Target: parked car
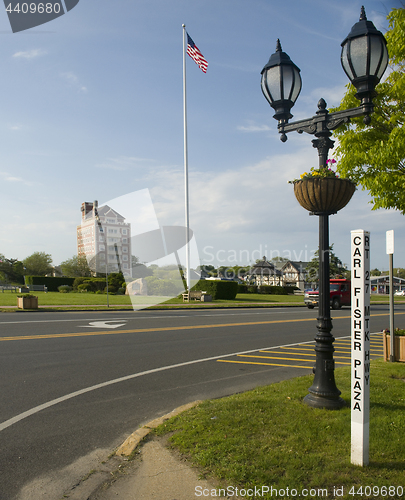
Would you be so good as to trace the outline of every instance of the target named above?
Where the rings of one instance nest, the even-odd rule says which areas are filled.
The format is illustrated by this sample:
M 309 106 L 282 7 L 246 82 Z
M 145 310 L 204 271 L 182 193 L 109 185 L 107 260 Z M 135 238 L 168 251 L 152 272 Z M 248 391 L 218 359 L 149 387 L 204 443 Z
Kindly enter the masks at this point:
M 405 296 L 405 290 L 397 290 L 399 291 L 395 291 L 394 295 L 397 296 Z

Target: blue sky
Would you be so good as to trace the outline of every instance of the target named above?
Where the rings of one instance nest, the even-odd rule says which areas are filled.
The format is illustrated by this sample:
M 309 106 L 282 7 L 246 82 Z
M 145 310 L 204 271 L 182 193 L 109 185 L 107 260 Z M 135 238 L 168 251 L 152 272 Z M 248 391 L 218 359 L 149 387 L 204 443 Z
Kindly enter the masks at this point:
M 76 227 L 80 222 L 80 203 L 97 199 L 100 204 L 134 191 L 149 188 L 160 225 L 184 225 L 182 73 L 182 23 L 209 63 L 206 75 L 187 57 L 187 77 L 190 201 L 190 224 L 195 233 L 201 261 L 210 264 L 247 264 L 262 256 L 282 255 L 295 260 L 309 260 L 318 246 L 318 221 L 297 204 L 289 181 L 317 164 L 317 154 L 311 145 L 312 136 L 292 133 L 285 144 L 280 143 L 272 110 L 260 91 L 260 73 L 280 38 L 283 49 L 300 68 L 304 87 L 292 112 L 295 120 L 315 115 L 318 100 L 323 97 L 331 107 L 339 103 L 348 80 L 340 65 L 340 44 L 358 19 L 362 2 L 351 0 L 288 0 L 279 3 L 266 0 L 81 0 L 73 10 L 50 23 L 13 35 L 5 10 L 0 10 L 1 109 L 0 188 L 3 215 L 0 233 L 0 252 L 10 258 L 23 259 L 35 251 L 51 253 L 55 265 L 76 254 Z M 405 266 L 402 250 L 405 239 L 404 216 L 394 211 L 371 211 L 368 194 L 358 189 L 349 205 L 330 219 L 330 241 L 343 263 L 350 263 L 350 230 L 363 229 L 371 231 L 371 267 L 388 269 L 388 257 L 385 253 L 385 231 L 395 229 L 394 266 Z M 399 0 L 372 1 L 365 4 L 367 16 L 383 33 L 389 27 L 385 17 L 392 8 L 401 6 Z

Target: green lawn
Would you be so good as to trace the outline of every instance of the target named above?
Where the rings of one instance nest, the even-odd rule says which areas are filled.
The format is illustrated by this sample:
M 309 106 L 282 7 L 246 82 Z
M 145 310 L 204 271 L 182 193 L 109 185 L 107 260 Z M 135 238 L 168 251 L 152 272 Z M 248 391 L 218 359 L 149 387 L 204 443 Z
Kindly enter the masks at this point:
M 268 306 L 277 306 L 278 304 L 295 306 L 296 305 L 303 305 L 304 297 L 299 295 L 277 295 L 255 294 L 238 294 L 235 300 L 231 301 L 227 300 L 216 300 L 212 302 L 202 303 L 198 301 L 192 301 L 188 304 L 184 304 L 182 298 L 175 298 L 167 300 L 163 297 L 135 297 L 134 300 L 140 304 L 155 304 L 161 300 L 167 305 L 164 307 L 177 306 L 194 308 L 197 307 L 224 307 L 257 305 Z M 87 293 L 33 292 L 33 295 L 38 296 L 38 302 L 40 306 L 59 306 L 62 308 L 70 305 L 76 308 L 83 307 L 100 306 L 107 307 L 107 294 Z M 109 306 L 122 306 L 130 308 L 132 307 L 130 296 L 120 295 L 108 295 Z M 0 310 L 2 306 L 13 306 L 17 307 L 17 293 L 9 291 L 0 292 Z M 389 296 L 371 296 L 371 303 L 389 303 Z M 395 303 L 405 303 L 405 297 L 395 297 Z
M 171 419 L 157 429 L 158 434 L 169 434 L 171 444 L 202 470 L 202 475 L 215 477 L 234 487 L 251 488 L 267 485 L 284 490 L 284 494 L 265 495 L 261 498 L 287 499 L 286 488 L 295 489 L 300 493 L 302 488 L 327 489 L 329 498 L 402 498 L 405 493 L 404 475 L 405 457 L 404 411 L 405 407 L 405 363 L 386 363 L 381 360 L 371 362 L 370 421 L 370 464 L 366 467 L 353 466 L 350 459 L 350 426 L 351 417 L 349 406 L 337 411 L 316 409 L 306 406 L 302 400 L 313 380 L 313 376 L 306 376 L 271 385 L 222 399 L 206 401 L 191 410 Z M 336 370 L 336 383 L 346 401 L 350 401 L 350 367 Z M 403 495 L 381 494 L 381 487 L 404 487 Z M 344 495 L 332 495 L 334 487 L 343 487 Z M 380 494 L 364 494 L 366 485 L 376 492 L 379 487 Z

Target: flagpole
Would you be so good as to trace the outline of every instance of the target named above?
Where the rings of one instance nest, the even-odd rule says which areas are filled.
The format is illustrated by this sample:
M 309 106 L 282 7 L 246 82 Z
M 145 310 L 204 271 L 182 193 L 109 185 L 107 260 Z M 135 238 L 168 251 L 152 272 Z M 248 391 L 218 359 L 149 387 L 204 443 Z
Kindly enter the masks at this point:
M 190 291 L 190 259 L 189 236 L 189 201 L 188 178 L 188 154 L 187 131 L 187 110 L 186 87 L 186 49 L 187 45 L 186 38 L 186 27 L 183 23 L 183 96 L 183 112 L 184 134 L 184 166 L 185 188 L 185 213 L 186 235 L 186 277 L 187 291 Z

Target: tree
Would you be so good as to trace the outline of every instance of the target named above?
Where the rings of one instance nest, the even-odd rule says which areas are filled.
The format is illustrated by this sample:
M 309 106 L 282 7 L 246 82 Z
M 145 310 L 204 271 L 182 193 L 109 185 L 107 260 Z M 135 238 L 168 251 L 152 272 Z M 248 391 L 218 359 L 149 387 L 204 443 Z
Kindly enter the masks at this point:
M 396 277 L 401 278 L 405 278 L 405 269 L 401 268 L 394 268 L 393 271 L 393 276 Z
M 18 261 L 18 259 L 7 259 L 4 255 L 0 254 L 0 279 L 7 282 L 12 283 L 23 283 L 24 281 L 23 277 L 24 271 L 22 262 Z
M 85 256 L 78 256 L 74 255 L 71 259 L 64 260 L 60 265 L 63 275 L 69 277 L 78 277 L 82 276 L 87 277 L 91 276 L 91 271 Z
M 371 276 L 381 276 L 381 271 L 377 268 L 374 269 L 370 271 Z
M 329 248 L 330 277 L 331 278 L 339 276 L 342 277 L 346 277 L 347 273 L 347 270 L 340 259 L 333 253 L 333 243 Z M 318 281 L 319 277 L 319 250 L 317 250 L 314 255 L 314 257 L 308 264 L 306 268 L 307 276 L 307 281 L 313 282 Z
M 349 177 L 364 189 L 369 191 L 372 198 L 373 210 L 380 208 L 393 208 L 405 213 L 405 130 L 403 126 L 405 121 L 405 7 L 391 10 L 388 16 L 389 26 L 386 36 L 391 71 L 386 80 L 376 87 L 377 95 L 374 99 L 375 110 L 372 116 L 372 121 L 370 126 L 365 125 L 360 117 L 352 119 L 352 123 L 341 126 L 334 133 L 339 142 L 336 152 L 339 160 L 338 171 L 345 177 Z M 354 87 L 350 84 L 338 110 L 342 110 L 358 106 Z
M 43 276 L 51 273 L 53 269 L 52 266 L 52 259 L 51 255 L 44 252 L 34 252 L 32 255 L 23 260 L 23 263 L 26 270 L 26 275 Z

